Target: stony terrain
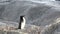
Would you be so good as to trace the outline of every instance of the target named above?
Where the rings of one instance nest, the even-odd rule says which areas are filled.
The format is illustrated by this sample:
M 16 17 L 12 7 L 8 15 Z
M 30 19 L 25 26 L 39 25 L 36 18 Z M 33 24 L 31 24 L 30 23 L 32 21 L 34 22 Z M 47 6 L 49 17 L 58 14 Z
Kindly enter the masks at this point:
M 26 24 L 25 28 L 20 30 L 21 29 L 19 29 L 12 27 L 7 26 L 5 27 L 0 27 L 0 34 L 40 34 L 41 30 L 42 30 L 43 26 L 39 27 L 41 26 L 30 25 Z

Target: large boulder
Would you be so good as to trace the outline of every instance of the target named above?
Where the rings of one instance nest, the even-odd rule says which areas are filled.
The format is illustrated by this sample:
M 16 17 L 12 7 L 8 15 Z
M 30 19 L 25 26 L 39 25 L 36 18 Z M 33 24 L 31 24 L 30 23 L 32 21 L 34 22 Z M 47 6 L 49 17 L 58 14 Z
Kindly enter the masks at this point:
M 45 2 L 42 2 L 38 1 L 40 2 L 36 1 L 38 2 L 26 1 L 15 0 L 15 1 L 12 0 L 8 3 L 10 4 L 5 4 L 1 5 L 0 3 L 1 8 L 0 9 L 0 20 L 1 18 L 0 22 L 2 20 L 3 22 L 3 20 L 16 22 L 17 24 L 19 21 L 19 19 L 21 15 L 25 15 L 26 21 L 27 24 L 31 24 L 39 26 L 41 26 L 39 25 L 43 26 L 53 23 L 55 23 L 55 20 L 60 17 L 60 6 L 59 2 L 55 1 L 54 2 L 50 1 L 49 3 L 49 1 Z M 11 2 L 12 1 L 14 2 Z M 9 21 L 9 23 L 10 23 L 10 22 Z
M 56 21 L 56 23 L 50 24 L 45 26 L 45 28 L 41 30 L 40 34 L 60 34 L 60 19 L 59 17 Z

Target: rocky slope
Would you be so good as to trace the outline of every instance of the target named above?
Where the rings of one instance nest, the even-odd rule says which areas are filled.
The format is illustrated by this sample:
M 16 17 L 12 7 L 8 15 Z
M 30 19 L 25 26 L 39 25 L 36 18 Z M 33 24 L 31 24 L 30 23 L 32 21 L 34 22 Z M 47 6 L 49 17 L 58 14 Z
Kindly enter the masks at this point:
M 25 17 L 27 22 L 26 22 L 26 24 L 32 24 L 32 25 L 35 25 L 35 28 L 36 26 L 39 26 L 39 27 L 36 27 L 39 28 L 40 26 L 46 26 L 46 25 L 53 24 L 53 23 L 56 23 L 58 18 L 60 18 L 60 1 L 45 1 L 45 2 L 43 1 L 41 2 L 41 1 L 21 1 L 21 0 L 11 0 L 11 1 L 2 3 L 4 2 L 0 3 L 0 22 L 3 22 L 1 24 L 3 24 L 6 25 L 7 24 L 7 25 L 11 25 L 12 24 L 14 27 L 18 27 L 19 18 L 21 15 L 25 15 Z M 32 32 L 33 34 L 35 34 Z M 30 26 L 33 27 L 33 26 Z M 29 30 L 29 28 L 28 29 Z M 4 29 L 4 28 L 3 29 Z M 59 29 L 60 29 L 60 28 Z M 34 30 L 33 30 L 34 31 Z M 45 34 L 45 33 L 44 34 Z

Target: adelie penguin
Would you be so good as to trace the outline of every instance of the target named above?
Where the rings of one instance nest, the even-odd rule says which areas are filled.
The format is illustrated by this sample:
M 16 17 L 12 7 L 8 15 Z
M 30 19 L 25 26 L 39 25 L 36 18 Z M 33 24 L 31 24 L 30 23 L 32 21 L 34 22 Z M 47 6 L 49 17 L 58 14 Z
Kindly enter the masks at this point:
M 18 29 L 24 29 L 26 22 L 26 20 L 24 16 L 20 16 L 20 20 L 19 24 Z

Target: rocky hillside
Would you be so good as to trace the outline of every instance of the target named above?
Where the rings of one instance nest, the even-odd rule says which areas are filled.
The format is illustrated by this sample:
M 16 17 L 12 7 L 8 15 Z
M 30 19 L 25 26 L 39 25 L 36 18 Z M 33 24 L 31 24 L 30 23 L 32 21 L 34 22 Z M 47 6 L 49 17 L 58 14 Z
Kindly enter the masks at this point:
M 2 3 L 0 4 L 0 17 L 1 20 L 0 21 L 5 20 L 6 21 L 10 21 L 17 22 L 18 24 L 19 20 L 19 19 L 21 15 L 25 15 L 25 16 L 27 23 L 28 24 L 32 24 L 40 26 L 40 25 L 44 25 L 44 26 L 53 22 L 54 23 L 56 19 L 60 17 L 59 2 L 60 4 L 60 2 L 56 1 L 51 2 L 53 1 L 50 1 L 46 2 L 48 1 L 44 2 L 39 1 L 41 2 L 36 1 L 38 2 L 28 1 L 23 1 L 17 0 L 19 1 L 14 0 L 16 1 L 13 0 L 13 3 L 12 0 L 8 3 L 10 4 L 4 4 L 3 2 L 4 5 L 1 5 Z
M 3 27 L 0 28 L 3 30 L 6 28 L 6 24 L 9 25 L 9 26 L 7 26 L 8 27 L 7 30 L 9 30 L 9 26 L 13 26 L 14 28 L 11 29 L 14 29 L 16 27 L 17 28 L 18 27 L 19 19 L 21 15 L 25 15 L 25 18 L 26 18 L 26 24 L 32 24 L 30 25 L 31 27 L 30 28 L 33 27 L 33 29 L 34 29 L 34 27 L 39 26 L 37 28 L 39 28 L 40 26 L 46 27 L 46 25 L 49 25 L 58 22 L 59 20 L 56 19 L 60 19 L 60 1 L 27 1 L 27 0 L 26 1 L 21 1 L 21 0 L 11 0 L 11 1 L 8 1 L 8 0 L 7 1 L 5 0 L 5 1 L 2 1 L 2 0 L 0 1 L 0 21 L 1 23 L 0 23 L 1 26 L 3 24 L 3 26 L 5 26 L 4 28 Z M 35 34 L 37 32 L 34 30 L 31 31 L 32 33 Z M 26 30 L 30 30 L 28 25 L 28 29 L 27 29 L 24 31 L 26 34 L 29 34 L 25 32 Z M 47 33 L 43 33 L 43 34 L 48 34 L 49 33 L 50 34 L 48 31 Z M 37 29 L 39 32 L 40 33 L 40 30 Z M 32 25 L 35 25 L 35 26 L 32 26 Z M 55 25 L 52 28 L 54 28 Z M 5 32 L 6 30 L 2 32 Z M 56 30 L 60 32 L 59 30 Z M 15 32 L 16 30 L 14 30 Z M 19 31 L 21 31 L 20 29 Z M 31 34 L 30 31 L 29 32 Z M 34 31 L 35 33 L 33 33 Z M 48 29 L 48 30 L 50 30 Z M 47 30 L 45 32 L 47 31 Z M 8 33 L 8 34 L 10 34 Z M 49 27 L 48 27 L 49 28 Z M 59 29 L 60 29 L 60 28 Z M 44 30 L 44 29 L 43 29 Z M 17 30 L 18 31 L 18 30 Z M 28 31 L 27 31 L 28 32 Z M 7 33 L 6 33 L 7 34 Z M 12 33 L 11 33 L 12 34 Z M 51 34 L 52 34 L 52 33 Z

